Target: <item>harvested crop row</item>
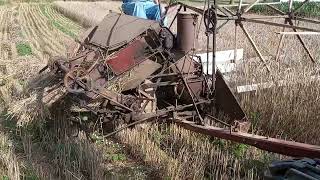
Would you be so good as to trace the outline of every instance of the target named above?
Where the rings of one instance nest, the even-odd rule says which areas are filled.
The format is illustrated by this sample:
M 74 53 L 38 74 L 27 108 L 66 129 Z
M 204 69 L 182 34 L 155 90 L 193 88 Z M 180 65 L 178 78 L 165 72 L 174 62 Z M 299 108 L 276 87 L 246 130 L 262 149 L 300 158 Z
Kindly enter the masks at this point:
M 79 32 L 80 27 L 77 25 L 69 23 L 66 22 L 69 20 L 60 16 L 57 16 L 58 12 L 51 8 L 51 6 L 45 5 L 41 5 L 40 7 L 40 11 L 47 19 L 48 23 L 50 23 L 52 27 L 53 27 L 61 32 L 63 32 L 63 36 L 65 36 L 65 38 L 75 38 L 76 36 Z M 66 37 L 67 36 L 69 37 Z
M 121 141 L 129 147 L 133 156 L 143 159 L 146 163 L 163 172 L 162 177 L 169 177 L 172 179 L 201 179 L 206 176 L 209 179 L 258 179 L 269 160 L 262 159 L 266 157 L 273 158 L 275 156 L 242 144 L 237 144 L 217 139 L 213 141 L 208 137 L 194 133 L 174 125 L 167 126 L 163 124 L 159 125 L 155 124 L 152 125 L 148 124 L 141 127 L 126 130 L 116 135 Z M 251 162 L 256 162 L 251 165 L 247 164 Z
M 18 19 L 20 19 L 20 23 L 22 28 L 22 32 L 25 39 L 23 40 L 29 44 L 32 50 L 33 55 L 38 58 L 41 59 L 43 58 L 42 54 L 40 50 L 40 46 L 37 40 L 38 37 L 34 30 L 30 24 L 32 22 L 28 13 L 27 12 L 28 5 L 21 4 L 19 8 L 20 16 L 22 16 Z
M 11 6 L 5 9 L 1 9 L 0 14 L 0 19 L 1 25 L 0 30 L 1 43 L 0 54 L 1 64 L 3 64 L 8 75 L 21 80 L 25 80 L 32 76 L 38 70 L 46 64 L 50 56 L 59 55 L 63 55 L 66 49 L 66 42 L 73 41 L 71 37 L 67 35 L 59 29 L 55 28 L 47 17 L 41 13 L 39 4 L 28 4 L 22 3 L 15 6 Z M 79 31 L 78 26 L 74 25 L 73 29 Z M 56 11 L 52 11 L 53 13 L 57 13 Z M 46 5 L 50 8 L 52 6 Z
M 8 9 L 4 11 L 2 18 L 3 22 L 1 23 L 2 27 L 2 31 L 1 35 L 2 33 L 1 39 L 4 39 L 2 40 L 7 41 L 9 38 L 9 32 L 8 28 L 9 28 L 8 26 L 10 18 L 11 13 L 10 9 Z
M 4 40 L 3 36 L 4 36 L 5 29 L 6 27 L 4 26 L 6 18 L 4 17 L 6 13 L 6 10 L 5 10 L 1 8 L 0 11 L 0 37 L 2 41 L 2 39 Z M 1 57 L 2 53 L 2 48 L 0 48 L 0 58 L 3 58 Z
M 6 123 L 7 120 L 14 124 L 16 119 L 18 123 L 27 122 L 31 118 L 41 120 L 45 111 L 39 106 L 35 92 L 26 92 L 25 86 L 29 80 L 34 78 L 38 71 L 45 66 L 50 56 L 57 55 L 63 55 L 65 51 L 65 42 L 73 39 L 60 29 L 52 25 L 52 21 L 41 13 L 39 4 L 28 4 L 22 3 L 11 5 L 5 8 L 0 8 L 0 114 L 0 128 L 7 128 Z M 45 179 L 52 179 L 50 174 L 54 172 L 50 164 L 44 164 L 43 159 L 44 155 L 38 145 L 39 143 L 32 144 L 30 138 L 32 135 L 22 135 L 20 130 L 19 134 L 15 134 L 16 127 L 9 131 L 1 129 L 0 138 L 0 149 L 5 150 L 6 146 L 10 144 L 9 152 L 1 152 L 0 159 L 0 176 L 4 178 L 15 179 L 25 178 L 26 172 L 30 174 L 32 170 L 37 169 L 39 175 Z M 68 22 L 68 18 L 56 19 L 61 22 L 62 26 L 69 23 L 68 28 L 72 27 L 76 34 L 79 30 L 78 25 Z M 12 146 L 4 137 L 12 138 L 11 136 L 17 137 Z M 56 15 L 57 11 L 51 11 L 54 17 L 62 17 Z M 18 148 L 19 152 L 13 152 L 17 149 L 16 144 L 20 144 Z M 16 156 L 20 157 L 16 163 Z M 50 10 L 51 6 L 46 5 Z M 24 160 L 27 164 L 23 164 Z M 49 173 L 49 176 L 44 175 Z
M 58 12 L 54 9 L 52 5 L 48 6 L 45 7 L 47 8 L 45 8 L 50 16 L 54 19 L 58 20 L 58 21 L 66 27 L 73 29 L 71 30 L 77 32 L 82 28 L 79 24 L 78 24 L 73 21 L 70 21 L 70 19 Z
M 11 38 L 10 26 L 9 26 L 12 14 L 12 10 L 9 8 L 3 12 L 1 22 L 1 36 L 0 50 L 1 48 L 0 55 L 0 59 L 7 60 L 13 59 L 12 58 L 12 45 L 11 47 L 12 42 L 10 40 Z
M 25 30 L 29 32 L 30 36 L 29 39 L 38 52 L 42 52 L 44 48 L 45 51 L 50 51 L 47 53 L 54 55 L 59 54 L 62 50 L 63 52 L 63 47 L 59 43 L 55 43 L 56 39 L 57 41 L 55 34 L 54 36 L 54 31 L 50 31 L 50 29 L 45 25 L 47 24 L 42 24 L 40 20 L 41 18 L 38 12 L 34 11 L 34 7 L 28 5 L 23 8 L 22 12 L 24 13 L 24 17 L 26 17 L 26 22 L 27 22 Z

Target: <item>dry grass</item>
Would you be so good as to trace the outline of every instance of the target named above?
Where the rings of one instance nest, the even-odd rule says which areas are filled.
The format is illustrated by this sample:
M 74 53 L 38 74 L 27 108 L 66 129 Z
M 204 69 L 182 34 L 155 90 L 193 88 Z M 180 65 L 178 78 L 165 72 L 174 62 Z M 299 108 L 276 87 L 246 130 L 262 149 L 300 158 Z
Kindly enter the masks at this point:
M 42 102 L 37 96 L 37 95 L 32 93 L 30 97 L 24 98 L 20 100 L 15 101 L 7 106 L 9 106 L 9 107 L 7 111 L 8 115 L 17 119 L 17 125 L 19 126 L 23 126 L 34 121 L 41 124 L 49 117 L 49 113 L 48 110 Z
M 39 141 L 39 137 L 43 138 L 49 134 L 44 133 L 40 136 L 37 134 L 40 127 L 47 118 L 47 110 L 40 101 L 37 93 L 38 89 L 28 90 L 28 82 L 36 76 L 39 70 L 47 64 L 47 59 L 51 56 L 65 53 L 65 42 L 71 40 L 70 36 L 62 29 L 58 29 L 54 24 L 59 24 L 68 27 L 76 33 L 75 28 L 79 30 L 79 26 L 75 24 L 55 11 L 47 5 L 31 4 L 23 4 L 13 4 L 4 8 L 0 7 L 0 75 L 0 124 L 1 130 L 0 139 L 1 169 L 3 169 L 3 178 L 8 177 L 11 179 L 20 179 L 40 177 L 44 179 L 55 179 L 53 168 L 43 157 L 49 156 L 43 150 L 39 148 L 39 144 L 45 144 L 45 141 Z M 20 56 L 17 52 L 16 45 L 21 43 L 30 45 L 32 53 L 25 56 Z M 22 128 L 17 128 L 15 123 L 26 126 Z M 31 124 L 33 121 L 40 124 L 38 127 Z M 52 139 L 45 139 L 51 142 Z M 87 151 L 93 152 L 91 149 Z M 53 23 L 52 19 L 56 20 Z
M 0 175 L 3 177 L 7 177 L 13 180 L 19 180 L 20 178 L 20 168 L 19 163 L 15 154 L 14 153 L 14 147 L 13 143 L 6 134 L 5 134 L 1 132 L 0 135 Z M 2 169 L 2 173 L 1 171 Z
M 85 27 L 90 27 L 98 24 L 104 17 L 104 16 L 108 14 L 110 10 L 117 12 L 120 12 L 121 2 L 116 1 L 100 2 L 77 2 L 75 1 L 71 2 L 59 1 L 55 1 L 53 4 L 54 8 L 66 16 L 81 24 Z M 85 10 L 83 9 L 85 6 Z
M 132 154 L 142 159 L 148 164 L 156 167 L 163 172 L 162 178 L 179 179 L 201 179 L 205 178 L 214 179 L 258 179 L 266 165 L 274 156 L 247 146 L 241 146 L 225 141 L 217 140 L 213 140 L 208 137 L 200 135 L 178 127 L 174 125 L 149 125 L 138 128 L 128 129 L 118 134 L 118 138 L 129 146 Z
M 8 109 L 9 114 L 19 119 L 19 123 L 28 122 L 32 121 L 34 119 L 45 119 L 47 113 L 46 112 L 45 108 L 38 97 L 35 90 L 27 93 L 26 88 L 30 80 L 35 77 L 40 69 L 45 66 L 50 56 L 62 54 L 66 51 L 65 42 L 72 40 L 65 32 L 55 28 L 52 18 L 58 23 L 66 26 L 73 30 L 80 27 L 67 21 L 67 19 L 59 14 L 47 5 L 29 4 L 22 3 L 15 6 L 9 7 L 0 11 L 2 14 L 1 19 L 3 27 L 0 34 L 1 41 L 1 45 L 7 48 L 1 48 L 0 55 L 1 77 L 2 84 L 0 87 L 0 103 L 3 109 Z M 16 45 L 22 42 L 28 42 L 32 50 L 32 54 L 25 56 L 19 56 L 16 51 Z
M 270 89 L 260 89 L 256 92 L 237 95 L 241 100 L 242 105 L 251 119 L 254 127 L 254 131 L 257 133 L 275 137 L 280 137 L 297 141 L 320 145 L 320 139 L 318 135 L 319 117 L 318 108 L 319 110 L 319 93 L 318 66 L 316 65 L 305 65 L 298 62 L 289 68 L 281 66 L 279 67 L 280 71 L 272 75 L 261 71 L 253 70 L 253 66 L 250 62 L 239 67 L 239 71 L 234 79 L 234 84 L 251 84 L 252 82 L 259 83 L 272 82 L 271 79 L 274 78 L 275 82 L 281 82 Z M 260 68 L 262 63 L 253 63 L 256 64 L 260 64 Z

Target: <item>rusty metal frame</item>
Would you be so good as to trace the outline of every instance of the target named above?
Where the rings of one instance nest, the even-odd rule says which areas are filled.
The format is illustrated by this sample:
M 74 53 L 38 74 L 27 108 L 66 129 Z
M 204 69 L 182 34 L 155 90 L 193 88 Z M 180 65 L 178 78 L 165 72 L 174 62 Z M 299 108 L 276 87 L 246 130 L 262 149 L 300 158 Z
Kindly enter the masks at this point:
M 299 30 L 306 30 L 316 32 L 320 32 L 319 30 L 294 25 L 292 20 L 296 19 L 320 25 L 319 21 L 296 17 L 295 14 L 308 0 L 296 9 L 292 9 L 292 0 L 289 1 L 290 12 L 288 14 L 283 12 L 269 4 L 267 5 L 282 16 L 271 16 L 267 18 L 285 18 L 285 24 L 283 24 L 265 21 L 266 17 L 262 18 L 250 18 L 243 15 L 260 2 L 257 0 L 250 4 L 243 5 L 241 0 L 239 2 L 237 12 L 233 12 L 226 7 L 220 7 L 216 0 L 211 4 L 210 0 L 207 0 L 207 10 L 194 7 L 179 2 L 169 6 L 179 5 L 178 13 L 182 8 L 191 10 L 203 15 L 206 22 L 207 44 L 207 69 L 209 66 L 209 42 L 210 34 L 212 34 L 212 76 L 209 76 L 208 68 L 206 74 L 201 70 L 196 69 L 196 72 L 191 72 L 191 64 L 185 71 L 186 61 L 186 57 L 180 70 L 178 64 L 179 59 L 174 59 L 171 51 L 163 47 L 161 43 L 154 49 L 148 46 L 150 52 L 142 55 L 143 59 L 154 58 L 153 62 L 158 63 L 158 57 L 161 61 L 162 69 L 160 69 L 160 65 L 152 72 L 157 73 L 146 78 L 154 82 L 144 84 L 140 82 L 132 90 L 131 94 L 127 95 L 127 91 L 114 92 L 104 87 L 96 89 L 92 88 L 85 88 L 86 84 L 80 81 L 86 77 L 81 75 L 79 84 L 83 86 L 86 92 L 85 95 L 90 98 L 89 93 L 93 93 L 104 101 L 100 107 L 106 108 L 110 103 L 112 106 L 109 111 L 117 108 L 126 119 L 130 119 L 129 124 L 105 136 L 108 137 L 124 129 L 143 122 L 159 119 L 170 118 L 180 126 L 195 132 L 251 145 L 264 150 L 292 156 L 320 157 L 320 147 L 296 142 L 277 139 L 235 131 L 234 127 L 237 122 L 247 122 L 246 116 L 224 78 L 219 70 L 216 70 L 215 56 L 217 47 L 216 40 L 217 31 L 230 21 L 235 23 L 235 53 L 234 57 L 236 61 L 237 39 L 237 27 L 240 27 L 261 61 L 266 67 L 269 72 L 271 71 L 267 63 L 258 47 L 242 22 L 249 22 L 293 29 L 296 33 Z M 107 68 L 111 69 L 115 76 L 119 76 L 131 69 L 131 66 L 124 69 L 116 69 L 111 67 L 109 50 L 116 56 L 120 53 L 126 54 L 126 48 L 131 48 L 132 42 L 139 40 L 142 35 L 138 33 L 138 37 L 134 35 L 130 36 L 130 42 L 127 42 L 120 46 L 115 40 L 115 44 L 119 49 L 115 50 L 109 47 L 110 37 L 99 46 L 97 43 L 90 41 L 82 45 L 85 49 L 69 59 L 69 66 L 65 66 L 62 63 L 60 68 L 67 74 L 74 68 L 77 68 L 77 61 L 90 59 L 91 65 L 86 73 L 100 73 L 98 66 L 105 62 Z M 147 105 L 147 103 L 154 100 L 144 90 L 151 87 L 156 92 L 158 88 L 172 88 L 173 85 L 176 89 L 183 87 L 181 94 L 174 90 L 175 95 L 174 102 L 165 102 L 165 108 L 148 113 L 140 113 Z M 213 115 L 214 110 L 222 109 L 230 116 L 231 120 L 227 122 L 221 121 Z M 229 128 L 220 128 L 205 125 L 205 118 L 219 123 Z M 191 84 L 197 82 L 201 82 L 201 92 L 206 95 L 198 96 Z M 312 55 L 299 34 L 295 34 L 313 62 L 315 61 Z M 104 30 L 116 26 L 111 24 L 101 24 L 99 36 L 103 36 Z M 191 63 L 197 63 L 194 59 L 194 51 L 185 53 L 183 57 L 191 56 Z M 177 103 L 183 93 L 189 97 L 188 101 Z M 133 103 L 126 103 L 131 100 L 140 102 L 139 107 L 135 108 Z M 280 50 L 283 39 L 283 34 L 279 43 L 276 60 Z M 159 38 L 157 32 L 154 28 L 155 39 L 160 42 L 160 36 Z M 218 21 L 225 20 L 222 26 L 217 27 Z M 187 120 L 179 117 L 179 113 L 187 116 Z M 156 23 L 148 21 L 148 28 Z M 168 7 L 165 14 L 160 16 L 162 20 L 166 16 Z M 117 23 L 122 14 L 114 19 Z M 209 79 L 211 79 L 212 84 L 209 88 Z M 137 47 L 137 51 L 145 48 Z M 100 74 L 103 78 L 105 78 L 106 74 Z M 177 14 L 170 25 L 175 21 Z M 160 24 L 154 27 L 161 28 Z M 90 52 L 99 52 L 93 55 Z M 208 111 L 203 107 L 207 105 Z M 125 58 L 124 54 L 119 59 Z M 110 81 L 108 73 L 107 81 Z M 74 78 L 72 79 L 78 82 L 78 79 Z M 246 7 L 243 11 L 242 7 Z M 91 108 L 84 104 L 89 109 Z M 144 21 L 140 19 L 137 21 Z
M 215 137 L 224 139 L 229 140 L 240 143 L 244 143 L 258 148 L 264 150 L 289 156 L 298 157 L 320 158 L 320 147 L 318 146 L 295 142 L 278 139 L 262 136 L 245 133 L 241 132 L 233 132 L 228 129 L 209 126 L 201 126 L 189 121 L 187 121 L 175 118 L 175 123 L 182 127 L 195 132 Z
M 316 158 L 320 157 L 320 147 L 296 142 L 277 139 L 260 136 L 239 132 L 232 132 L 229 128 L 229 130 L 221 128 L 204 126 L 198 125 L 192 122 L 184 120 L 179 120 L 179 118 L 174 117 L 175 123 L 185 128 L 199 133 L 234 141 L 251 145 L 264 150 L 291 156 L 299 157 L 303 156 L 312 158 Z M 221 8 L 214 3 L 211 7 L 215 7 L 215 14 L 217 9 L 218 9 L 227 16 L 223 17 L 215 17 L 219 20 L 235 21 L 235 42 L 237 39 L 237 35 L 236 31 L 238 25 L 241 28 L 260 59 L 266 67 L 268 72 L 271 71 L 254 41 L 244 26 L 242 22 L 248 22 L 261 24 L 280 27 L 293 29 L 294 31 L 301 30 L 315 32 L 320 32 L 320 30 L 298 26 L 295 26 L 292 22 L 293 19 L 304 21 L 316 24 L 320 24 L 320 21 L 313 20 L 296 17 L 294 15 L 308 0 L 305 1 L 301 6 L 294 10 L 292 8 L 292 1 L 290 1 L 290 13 L 288 14 L 281 11 L 270 4 L 267 4 L 268 7 L 280 14 L 280 16 L 274 16 L 258 18 L 254 18 L 244 17 L 243 14 L 249 11 L 254 5 L 258 4 L 259 0 L 257 0 L 251 4 L 249 4 L 245 10 L 241 12 L 242 1 L 240 0 L 238 7 L 238 11 L 235 13 L 230 10 L 226 7 Z M 297 38 L 313 62 L 315 61 L 299 34 L 296 34 Z M 190 9 L 200 14 L 206 15 L 203 10 L 189 6 L 182 3 L 177 3 L 182 7 Z M 285 20 L 285 24 L 281 24 L 263 20 L 271 18 L 282 18 Z M 277 60 L 278 58 L 283 39 L 283 35 L 282 35 L 278 46 L 276 58 Z M 208 3 L 208 9 L 210 8 L 210 0 Z M 214 32 L 213 39 L 214 41 L 216 32 Z M 215 53 L 215 48 L 213 51 L 213 57 Z M 213 75 L 212 80 L 216 79 Z M 220 122 L 225 125 L 229 125 L 222 122 Z M 214 43 L 212 47 L 216 47 Z M 235 43 L 235 48 L 238 46 Z M 230 14 L 229 17 L 226 12 Z M 221 11 L 222 8 L 225 11 Z M 235 58 L 236 60 L 236 53 Z

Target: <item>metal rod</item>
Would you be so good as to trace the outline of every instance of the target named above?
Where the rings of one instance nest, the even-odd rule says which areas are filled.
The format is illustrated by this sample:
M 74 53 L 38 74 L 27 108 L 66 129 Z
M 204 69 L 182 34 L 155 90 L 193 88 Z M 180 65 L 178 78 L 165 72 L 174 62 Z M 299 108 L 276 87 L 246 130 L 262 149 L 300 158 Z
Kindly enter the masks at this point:
M 260 51 L 257 47 L 255 43 L 250 35 L 246 29 L 243 25 L 242 23 L 239 23 L 240 26 L 246 36 L 256 52 L 261 61 L 263 62 L 265 67 L 266 67 L 268 72 L 270 72 L 270 69 L 266 63 L 266 62 L 262 55 Z
M 224 126 L 231 127 L 231 125 L 223 121 L 212 116 L 207 114 L 206 116 L 214 120 L 215 121 L 216 121 L 224 125 Z
M 210 10 L 209 12 L 210 6 L 210 0 L 207 0 L 208 4 L 207 2 L 207 24 L 208 26 L 206 30 L 207 44 L 207 60 L 206 65 L 207 63 L 206 73 L 208 76 L 209 72 L 209 38 L 210 34 L 209 30 L 210 18 Z
M 183 81 L 184 85 L 187 89 L 188 93 L 190 96 L 190 97 L 192 100 L 194 107 L 196 110 L 198 116 L 200 120 L 200 122 L 203 126 L 204 125 L 204 121 L 203 118 L 202 118 L 197 106 L 196 102 L 195 102 L 193 94 L 192 96 L 192 91 L 189 86 L 186 79 L 184 78 L 182 74 L 181 73 L 181 77 Z M 182 72 L 178 69 L 177 65 L 176 67 L 179 71 L 180 73 Z
M 317 24 L 320 24 L 320 21 L 315 19 L 304 18 L 298 17 L 294 17 L 295 20 L 303 21 Z
M 200 120 L 200 122 L 203 126 L 204 125 L 204 121 L 200 113 L 196 103 L 192 94 L 192 91 L 189 86 L 185 78 L 183 76 L 182 79 L 186 88 L 187 88 L 188 93 L 190 96 L 192 100 L 194 107 L 196 110 L 196 112 Z
M 293 11 L 293 14 L 296 14 L 304 5 L 310 1 L 311 0 L 305 0 L 300 6 Z
M 107 138 L 123 130 L 135 125 L 145 122 L 153 118 L 146 118 L 138 121 L 136 121 L 120 128 L 108 134 L 103 136 L 105 138 Z
M 161 5 L 161 0 L 157 0 L 158 2 L 158 6 L 160 14 L 160 25 L 163 25 L 164 19 L 163 20 L 163 15 Z M 170 0 L 170 1 L 171 1 L 172 0 Z M 170 4 L 170 3 L 169 2 L 169 4 Z
M 238 25 L 239 24 L 235 23 L 235 40 L 234 38 L 235 42 L 234 55 L 234 62 L 236 62 L 237 58 L 237 31 Z
M 260 15 L 256 17 L 251 17 L 253 16 L 249 17 L 243 16 L 244 18 L 257 19 L 273 19 L 282 18 L 286 18 L 289 16 L 285 15 L 271 16 L 260 16 Z
M 292 13 L 292 10 L 293 0 L 289 0 L 288 2 L 289 6 L 289 13 Z
M 178 3 L 180 4 L 186 8 L 190 9 L 191 10 L 200 14 L 202 14 L 203 10 L 199 8 L 191 6 L 188 5 L 180 2 Z
M 169 28 L 169 30 L 172 26 L 177 17 L 177 16 L 180 11 L 182 7 L 181 4 L 177 11 L 175 15 L 173 20 L 172 20 L 170 25 Z
M 286 15 L 286 13 L 273 6 L 269 5 L 266 6 L 268 7 L 282 15 Z
M 230 14 L 227 14 L 230 12 L 228 12 L 223 8 L 218 5 L 214 6 L 221 12 L 227 16 L 230 17 Z M 231 13 L 231 15 L 232 15 L 232 14 Z
M 320 147 L 315 145 L 311 145 L 297 142 L 278 139 L 246 133 L 240 132 L 232 132 L 228 129 L 215 127 L 211 126 L 201 126 L 189 121 L 182 120 L 176 119 L 175 122 L 178 125 L 186 129 L 202 134 L 208 135 L 210 136 L 224 139 L 247 144 L 258 148 L 264 150 L 289 156 L 298 157 L 320 158 Z
M 250 22 L 261 24 L 269 25 L 274 26 L 280 27 L 293 28 L 297 30 L 302 30 L 316 32 L 320 32 L 320 30 L 318 30 L 310 28 L 303 27 L 291 25 L 289 25 L 277 23 L 266 21 L 259 20 L 248 18 L 242 18 L 241 21 Z
M 276 5 L 281 3 L 278 2 L 273 2 L 269 3 L 258 3 L 255 5 Z M 219 6 L 224 8 L 225 7 L 238 7 L 238 5 L 237 4 L 233 5 L 228 4 L 224 5 L 220 4 Z M 243 8 L 244 6 L 248 6 L 251 4 L 247 3 L 242 3 Z
M 216 87 L 213 86 L 215 83 L 213 82 L 215 82 L 216 66 L 216 45 L 217 47 L 216 43 L 217 27 L 217 8 L 214 8 L 214 12 L 215 20 L 213 26 L 213 31 L 212 42 L 212 92 L 214 92 L 214 88 Z M 217 0 L 214 0 L 214 6 L 218 5 L 217 4 Z
M 223 9 L 227 11 L 227 12 L 233 16 L 235 16 L 235 13 L 234 13 L 229 9 L 227 7 L 223 7 Z
M 280 48 L 281 48 L 284 37 L 284 34 L 282 34 L 280 38 L 278 46 L 276 55 L 275 60 L 277 62 L 280 55 Z M 286 31 L 285 30 L 285 27 L 284 26 L 282 32 Z M 286 24 L 286 21 L 285 22 Z
M 236 16 L 232 16 L 228 17 L 217 17 L 217 20 L 236 20 L 239 18 Z
M 302 44 L 303 47 L 307 53 L 312 62 L 314 63 L 316 62 L 314 58 L 308 48 L 299 34 L 296 35 L 296 36 L 301 44 Z M 297 32 L 297 29 L 293 27 L 293 23 L 291 19 L 288 20 L 288 21 L 290 25 L 291 25 L 294 32 Z
M 242 0 L 239 0 L 238 11 L 238 13 L 241 13 L 242 4 Z
M 277 32 L 277 34 L 286 35 L 320 35 L 320 32 L 286 32 L 282 31 L 284 32 Z
M 207 1 L 204 1 L 203 10 L 202 14 L 201 15 L 200 24 L 198 26 L 197 30 L 196 39 L 200 38 L 199 37 L 199 35 L 201 27 L 205 14 L 205 10 Z
M 217 32 L 230 21 L 228 20 L 224 22 L 218 27 L 217 28 Z
M 100 92 L 99 92 L 95 90 L 91 89 L 91 91 L 102 96 L 108 100 L 116 104 L 116 105 L 121 107 L 131 112 L 133 112 L 133 109 L 130 108 L 118 102 L 116 101 L 118 100 L 115 100 L 107 95 L 107 94 Z
M 260 0 L 256 0 L 256 1 L 252 3 L 245 9 L 243 13 L 247 13 L 250 9 L 254 7 L 254 5 L 256 5 L 259 1 Z

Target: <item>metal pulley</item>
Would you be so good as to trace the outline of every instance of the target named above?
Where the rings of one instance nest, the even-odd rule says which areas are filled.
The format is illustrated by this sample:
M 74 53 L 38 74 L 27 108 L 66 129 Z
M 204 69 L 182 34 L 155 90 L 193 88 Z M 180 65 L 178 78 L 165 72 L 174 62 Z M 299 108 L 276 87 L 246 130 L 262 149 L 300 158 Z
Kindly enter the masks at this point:
M 206 26 L 206 32 L 211 34 L 212 33 L 214 32 L 214 29 L 216 25 L 217 21 L 217 15 L 215 9 L 212 7 L 210 8 L 206 10 L 205 9 L 204 15 L 204 19 L 203 17 L 205 28 Z

